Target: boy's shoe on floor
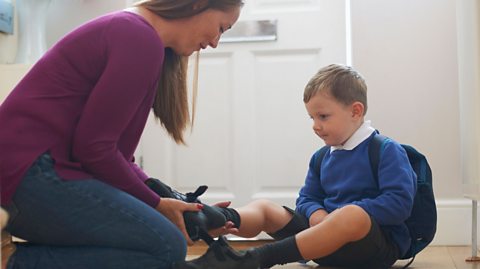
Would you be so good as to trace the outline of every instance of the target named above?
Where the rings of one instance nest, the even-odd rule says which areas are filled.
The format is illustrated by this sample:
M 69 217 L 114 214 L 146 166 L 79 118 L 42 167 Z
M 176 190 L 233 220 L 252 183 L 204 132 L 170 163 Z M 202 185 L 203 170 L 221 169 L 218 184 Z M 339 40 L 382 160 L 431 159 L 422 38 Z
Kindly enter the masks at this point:
M 258 257 L 254 256 L 250 251 L 242 252 L 238 252 L 229 246 L 224 236 L 220 236 L 214 243 L 212 243 L 205 254 L 198 258 L 190 261 L 186 261 L 175 264 L 174 269 L 215 269 L 260 269 Z

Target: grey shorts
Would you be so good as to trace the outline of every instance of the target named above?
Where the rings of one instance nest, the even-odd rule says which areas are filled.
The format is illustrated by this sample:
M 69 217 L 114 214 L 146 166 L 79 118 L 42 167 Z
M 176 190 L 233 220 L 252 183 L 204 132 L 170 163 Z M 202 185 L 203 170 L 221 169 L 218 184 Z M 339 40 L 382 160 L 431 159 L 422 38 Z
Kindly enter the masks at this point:
M 314 260 L 317 264 L 324 266 L 331 266 L 355 268 L 381 269 L 390 268 L 399 257 L 399 252 L 398 248 L 387 233 L 385 233 L 374 219 L 370 217 L 372 225 L 368 234 L 363 238 L 357 241 L 348 243 L 330 255 Z M 295 234 L 310 227 L 309 222 L 307 218 L 301 215 L 290 208 L 284 206 L 293 216 L 292 221 L 281 230 L 270 235 L 276 239 L 284 238 Z

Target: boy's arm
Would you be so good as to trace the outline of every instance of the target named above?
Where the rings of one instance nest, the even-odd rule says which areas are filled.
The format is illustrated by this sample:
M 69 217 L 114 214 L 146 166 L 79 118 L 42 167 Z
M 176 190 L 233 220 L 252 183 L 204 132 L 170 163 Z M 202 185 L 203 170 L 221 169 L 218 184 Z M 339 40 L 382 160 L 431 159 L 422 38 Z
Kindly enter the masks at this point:
M 322 222 L 328 214 L 328 212 L 324 209 L 318 209 L 317 211 L 313 212 L 309 219 L 309 224 L 311 227 L 316 225 Z
M 318 152 L 313 155 L 310 161 L 309 166 L 308 172 L 306 177 L 304 186 L 300 189 L 299 196 L 296 201 L 296 211 L 301 214 L 305 216 L 309 219 L 314 212 L 320 209 L 324 209 L 323 201 L 325 197 L 325 194 L 321 185 L 319 174 L 315 171 L 314 166 L 317 156 Z
M 368 198 L 352 203 L 360 206 L 365 210 L 381 225 L 395 225 L 403 222 L 410 216 L 416 189 L 416 175 L 411 167 L 406 152 L 398 142 L 390 141 L 385 146 L 380 158 L 378 174 L 378 185 L 381 193 L 375 198 Z

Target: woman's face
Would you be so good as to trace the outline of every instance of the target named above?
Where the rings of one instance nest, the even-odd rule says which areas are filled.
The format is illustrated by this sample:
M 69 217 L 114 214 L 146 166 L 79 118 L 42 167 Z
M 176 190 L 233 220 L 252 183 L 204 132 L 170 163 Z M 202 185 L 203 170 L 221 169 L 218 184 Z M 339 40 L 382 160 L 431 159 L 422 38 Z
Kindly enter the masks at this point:
M 176 39 L 171 47 L 178 55 L 189 56 L 194 52 L 209 47 L 216 48 L 221 34 L 232 27 L 232 26 L 237 20 L 239 16 L 241 7 L 234 7 L 227 11 L 223 11 L 214 9 L 208 9 L 194 16 L 188 18 L 180 19 L 180 30 Z

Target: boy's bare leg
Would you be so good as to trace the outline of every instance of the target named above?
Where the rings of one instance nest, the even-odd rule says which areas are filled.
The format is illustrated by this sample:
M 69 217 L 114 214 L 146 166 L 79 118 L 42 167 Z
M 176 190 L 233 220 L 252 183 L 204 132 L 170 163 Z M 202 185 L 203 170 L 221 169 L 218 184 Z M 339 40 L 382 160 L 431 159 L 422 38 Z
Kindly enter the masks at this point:
M 303 258 L 309 260 L 324 257 L 334 252 L 347 243 L 359 240 L 366 236 L 370 230 L 371 226 L 371 221 L 369 216 L 361 207 L 354 205 L 348 205 L 330 213 L 322 222 L 299 233 L 295 236 L 296 240 L 297 246 Z
M 241 217 L 241 223 L 239 231 L 236 235 L 247 238 L 256 236 L 261 232 L 274 233 L 282 228 L 291 220 L 292 216 L 290 213 L 281 206 L 271 201 L 265 199 L 261 199 L 252 202 L 243 207 L 236 209 Z
M 359 240 L 366 236 L 370 230 L 371 224 L 370 217 L 361 207 L 354 205 L 348 205 L 337 210 L 326 216 L 322 222 L 299 233 L 295 236 L 298 248 L 304 259 L 314 259 L 326 256 L 334 252 L 347 243 Z M 256 236 L 261 232 L 274 233 L 283 228 L 292 219 L 292 215 L 282 207 L 269 200 L 262 199 L 254 201 L 247 205 L 236 209 L 241 217 L 241 223 L 239 231 L 236 235 L 247 238 Z

